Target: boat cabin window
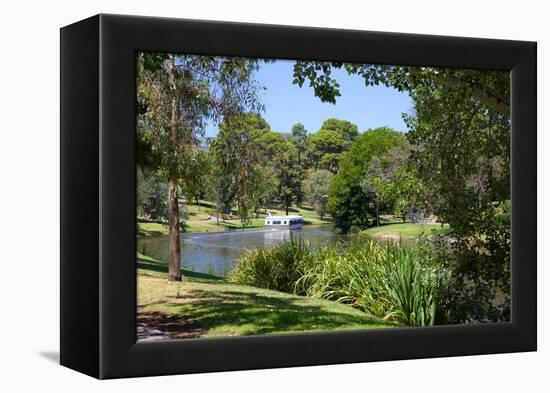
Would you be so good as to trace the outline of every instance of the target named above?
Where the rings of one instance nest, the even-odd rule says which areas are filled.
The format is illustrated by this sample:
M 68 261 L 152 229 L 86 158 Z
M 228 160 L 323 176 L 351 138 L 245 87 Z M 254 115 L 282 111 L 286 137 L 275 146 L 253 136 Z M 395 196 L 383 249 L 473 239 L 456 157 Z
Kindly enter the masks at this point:
M 283 224 L 287 224 L 287 221 L 284 221 Z
M 281 221 L 273 221 L 274 226 L 275 225 L 277 225 L 281 224 Z
M 266 224 L 269 225 L 271 224 L 271 221 L 266 221 Z

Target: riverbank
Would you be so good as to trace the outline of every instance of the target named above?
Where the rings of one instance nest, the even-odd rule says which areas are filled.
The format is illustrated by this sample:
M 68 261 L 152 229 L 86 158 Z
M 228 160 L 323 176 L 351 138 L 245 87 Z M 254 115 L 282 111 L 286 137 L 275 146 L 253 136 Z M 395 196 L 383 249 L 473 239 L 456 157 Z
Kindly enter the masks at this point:
M 422 235 L 446 234 L 450 229 L 449 224 L 424 224 L 398 223 L 392 222 L 375 227 L 369 228 L 360 232 L 362 234 L 374 238 L 391 240 L 395 239 L 399 240 L 400 238 L 415 239 Z
M 243 226 L 236 212 L 233 212 L 233 218 L 221 219 L 217 220 L 212 211 L 212 206 L 211 202 L 205 201 L 199 201 L 199 203 L 187 204 L 185 209 L 188 215 L 184 228 L 186 233 L 219 232 L 224 232 L 230 230 L 255 230 L 264 228 L 264 219 L 268 214 L 275 215 L 284 215 L 286 211 L 279 209 L 271 208 L 259 212 L 258 218 L 252 219 L 250 223 Z M 321 218 L 313 209 L 306 206 L 300 207 L 294 206 L 289 208 L 289 214 L 303 215 L 305 221 L 303 225 L 323 225 L 331 222 L 330 218 Z M 138 222 L 137 236 L 150 236 L 168 234 L 168 226 L 157 222 Z
M 222 278 L 206 274 L 184 271 L 184 280 L 180 282 L 169 282 L 166 278 L 166 266 L 149 262 L 138 262 L 138 339 L 215 337 L 220 336 L 235 336 L 341 330 L 370 329 L 392 327 L 397 326 L 382 320 L 371 316 L 357 309 L 331 301 L 292 295 L 281 292 L 228 283 Z
M 200 272 L 209 273 L 225 276 L 241 258 L 247 250 L 274 246 L 282 243 L 294 233 L 310 243 L 312 248 L 316 249 L 341 242 L 347 242 L 358 235 L 345 235 L 334 232 L 331 225 L 305 225 L 300 231 L 293 231 L 281 229 L 277 230 L 260 228 L 255 230 L 230 230 L 214 233 L 181 233 L 181 257 L 182 267 Z M 136 251 L 168 264 L 169 238 L 168 234 L 158 236 L 142 236 L 137 238 Z

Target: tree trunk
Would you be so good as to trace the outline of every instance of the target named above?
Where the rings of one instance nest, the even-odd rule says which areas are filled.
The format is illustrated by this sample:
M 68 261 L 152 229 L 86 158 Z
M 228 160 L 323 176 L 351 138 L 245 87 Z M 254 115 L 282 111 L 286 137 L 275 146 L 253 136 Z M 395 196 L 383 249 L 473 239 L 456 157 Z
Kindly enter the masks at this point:
M 171 178 L 168 182 L 168 199 L 169 221 L 169 281 L 181 281 L 182 277 L 181 272 L 181 250 L 180 239 L 179 216 L 179 209 L 176 190 L 175 189 L 175 181 Z
M 170 173 L 168 181 L 168 196 L 169 234 L 169 272 L 168 276 L 169 281 L 181 281 L 182 277 L 181 270 L 181 251 L 180 238 L 179 215 L 179 208 L 176 189 L 177 180 L 173 173 Z M 168 69 L 169 87 L 172 91 L 170 131 L 169 139 L 171 148 L 175 151 L 177 147 L 178 107 L 177 93 L 174 78 L 174 56 L 169 54 L 168 63 Z
M 380 224 L 379 213 L 379 204 L 377 199 L 376 204 L 376 225 L 378 228 Z

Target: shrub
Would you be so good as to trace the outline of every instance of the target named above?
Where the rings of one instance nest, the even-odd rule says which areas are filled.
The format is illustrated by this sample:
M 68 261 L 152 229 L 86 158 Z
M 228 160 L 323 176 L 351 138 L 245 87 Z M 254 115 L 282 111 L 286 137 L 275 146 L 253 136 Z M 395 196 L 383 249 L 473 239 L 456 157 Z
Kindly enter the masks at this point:
M 442 283 L 446 277 L 442 270 L 438 272 L 428 254 L 419 248 L 403 248 L 393 244 L 381 245 L 373 241 L 321 250 L 311 259 L 297 285 L 307 296 L 320 297 L 350 304 L 378 317 L 413 326 L 434 325 L 438 312 L 438 302 L 442 289 Z
M 431 258 L 429 252 L 421 247 L 405 248 L 392 244 L 382 245 L 371 240 L 322 248 L 315 252 L 311 252 L 307 243 L 299 239 L 291 238 L 289 241 L 269 249 L 260 249 L 249 251 L 230 275 L 230 281 L 246 285 L 250 285 L 302 295 L 327 299 L 351 305 L 373 315 L 407 325 L 416 326 L 433 325 L 439 317 L 440 311 L 438 307 L 448 275 L 445 269 L 438 267 Z
M 230 274 L 228 278 L 230 282 L 270 289 L 290 293 L 294 293 L 294 283 L 299 279 L 301 272 L 300 266 L 303 260 L 309 258 L 311 254 L 309 243 L 305 241 L 300 237 L 291 236 L 290 238 L 281 244 L 273 247 L 252 249 L 247 251 L 239 263 Z

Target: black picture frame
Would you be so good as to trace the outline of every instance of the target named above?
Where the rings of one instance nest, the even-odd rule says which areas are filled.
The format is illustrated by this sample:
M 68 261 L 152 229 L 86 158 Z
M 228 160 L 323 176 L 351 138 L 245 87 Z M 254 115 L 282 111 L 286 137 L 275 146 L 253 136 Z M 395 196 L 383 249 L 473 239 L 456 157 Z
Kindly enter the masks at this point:
M 61 29 L 61 364 L 97 378 L 111 378 L 359 362 L 528 351 L 536 349 L 536 43 L 528 42 L 279 26 L 112 15 L 101 14 Z M 165 340 L 136 343 L 135 130 L 135 65 L 137 51 L 152 51 L 269 58 L 346 61 L 350 62 L 505 70 L 511 71 L 512 175 L 511 322 L 503 323 L 239 337 L 234 338 Z

